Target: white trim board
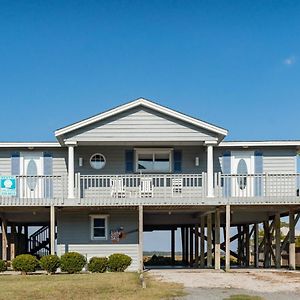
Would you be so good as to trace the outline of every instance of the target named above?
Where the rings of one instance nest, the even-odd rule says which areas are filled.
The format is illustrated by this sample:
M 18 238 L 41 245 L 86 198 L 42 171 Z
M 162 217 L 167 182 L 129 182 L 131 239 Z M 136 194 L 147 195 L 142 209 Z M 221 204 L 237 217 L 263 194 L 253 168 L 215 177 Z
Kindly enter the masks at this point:
M 251 147 L 266 146 L 264 147 L 273 146 L 291 146 L 300 147 L 300 141 L 294 140 L 296 141 L 231 141 L 224 141 L 222 142 L 217 146 L 222 147 Z
M 175 118 L 180 120 L 205 129 L 216 133 L 220 135 L 225 136 L 229 133 L 227 130 L 194 118 L 178 112 L 163 106 L 150 101 L 143 98 L 138 99 L 131 102 L 112 109 L 108 111 L 86 119 L 65 127 L 55 131 L 55 136 L 58 137 L 62 135 L 75 130 L 102 120 L 128 110 L 142 105 L 142 106 Z

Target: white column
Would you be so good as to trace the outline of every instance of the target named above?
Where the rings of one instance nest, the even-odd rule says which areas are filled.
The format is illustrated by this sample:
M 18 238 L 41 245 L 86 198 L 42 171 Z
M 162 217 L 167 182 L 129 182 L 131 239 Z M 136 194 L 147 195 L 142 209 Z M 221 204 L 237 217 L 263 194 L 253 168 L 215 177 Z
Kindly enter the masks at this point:
M 50 206 L 50 254 L 54 255 L 55 253 L 55 208 L 52 204 L 52 206 Z
M 295 220 L 294 213 L 295 212 L 291 211 L 289 213 L 289 268 L 293 270 L 295 270 L 296 266 L 295 253 Z
M 225 248 L 226 246 L 225 253 L 225 271 L 229 271 L 230 269 L 230 226 L 230 205 L 227 204 L 226 207 L 226 233 Z
M 74 148 L 76 144 L 77 143 L 73 143 L 71 144 L 67 144 L 68 148 L 68 198 L 75 198 L 74 193 Z
M 215 257 L 214 255 L 215 261 L 215 268 L 216 270 L 220 270 L 220 210 L 221 209 L 217 208 L 215 214 L 215 246 L 214 251 L 215 249 Z
M 209 144 L 207 146 L 207 196 L 210 197 L 214 197 L 213 183 L 214 179 L 213 170 L 213 145 Z
M 141 205 L 139 205 L 139 270 L 142 274 L 143 270 L 143 206 Z

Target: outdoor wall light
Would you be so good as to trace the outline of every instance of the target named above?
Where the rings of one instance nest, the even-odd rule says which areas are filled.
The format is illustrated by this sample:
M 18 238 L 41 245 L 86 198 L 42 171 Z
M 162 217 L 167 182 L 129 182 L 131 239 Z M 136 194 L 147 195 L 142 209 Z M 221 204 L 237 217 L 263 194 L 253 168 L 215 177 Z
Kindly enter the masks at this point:
M 199 166 L 199 157 L 195 157 L 195 166 Z
M 83 158 L 81 157 L 79 157 L 79 162 L 78 160 L 79 167 L 82 167 L 83 165 Z

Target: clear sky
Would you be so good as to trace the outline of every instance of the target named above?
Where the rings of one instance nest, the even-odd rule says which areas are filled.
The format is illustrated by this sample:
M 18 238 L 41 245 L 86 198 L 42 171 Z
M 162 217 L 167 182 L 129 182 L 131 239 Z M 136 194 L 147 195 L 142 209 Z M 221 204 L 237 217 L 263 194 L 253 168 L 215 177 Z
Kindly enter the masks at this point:
M 2 125 L 0 141 L 25 140 L 52 140 L 55 129 L 120 104 L 142 96 L 229 129 L 229 139 L 300 139 L 299 121 L 300 93 L 300 1 L 104 1 L 0 1 L 0 117 Z
M 3 1 L 0 4 L 0 116 L 1 123 L 0 141 L 31 141 L 54 140 L 53 130 L 138 97 L 144 97 L 175 109 L 229 129 L 229 140 L 284 139 L 300 139 L 299 121 L 300 101 L 300 1 L 154 1 Z

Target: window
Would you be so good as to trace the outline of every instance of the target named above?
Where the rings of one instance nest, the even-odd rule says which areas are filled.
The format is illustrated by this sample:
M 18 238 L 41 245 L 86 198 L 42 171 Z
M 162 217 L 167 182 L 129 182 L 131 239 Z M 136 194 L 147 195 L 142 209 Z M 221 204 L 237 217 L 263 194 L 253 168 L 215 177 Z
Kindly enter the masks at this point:
M 105 155 L 103 155 L 99 153 L 95 153 L 97 154 L 93 154 L 90 159 L 90 164 L 92 168 L 97 170 L 101 169 L 105 166 L 106 162 L 106 160 L 104 156 Z
M 95 216 L 91 216 L 91 238 L 92 240 L 101 239 L 107 239 L 107 222 L 108 216 L 106 215 L 93 215 Z
M 170 149 L 137 149 L 136 152 L 136 171 L 139 172 L 149 173 L 152 172 L 156 173 L 160 172 L 165 173 L 170 172 L 172 171 L 171 164 L 171 156 L 172 150 Z
M 237 179 L 238 185 L 240 189 L 240 190 L 244 190 L 246 188 L 247 184 L 247 178 L 248 170 L 247 165 L 244 159 L 240 159 L 240 160 L 237 167 L 237 175 L 238 175 Z

